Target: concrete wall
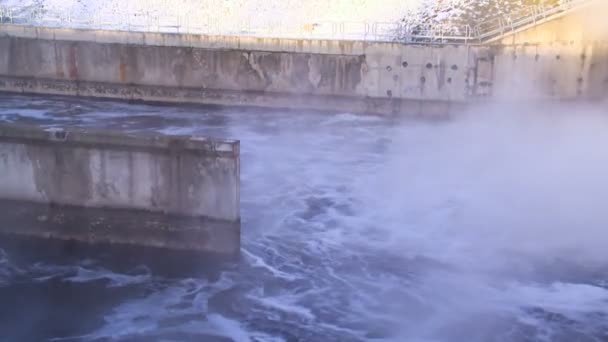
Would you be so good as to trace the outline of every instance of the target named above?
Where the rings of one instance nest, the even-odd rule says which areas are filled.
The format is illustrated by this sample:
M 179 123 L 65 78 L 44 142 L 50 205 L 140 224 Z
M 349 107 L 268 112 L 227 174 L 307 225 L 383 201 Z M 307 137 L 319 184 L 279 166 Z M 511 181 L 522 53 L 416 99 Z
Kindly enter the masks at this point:
M 492 69 L 493 75 L 489 76 L 493 81 L 492 97 L 498 99 L 506 99 L 511 98 L 535 100 L 566 100 L 589 99 L 602 99 L 608 97 L 608 43 L 597 43 L 583 44 L 553 44 L 519 45 L 498 47 L 492 52 L 494 56 Z
M 608 2 L 598 1 L 587 6 L 532 27 L 525 28 L 514 33 L 491 44 L 490 48 L 478 48 L 481 54 L 489 57 L 491 64 L 482 75 L 493 80 L 492 96 L 497 99 L 564 100 L 591 99 L 602 99 L 608 97 L 608 21 L 605 16 L 608 11 Z
M 595 22 L 589 20 L 585 26 L 585 18 L 591 18 L 588 8 L 519 32 L 498 42 L 471 47 L 467 67 L 469 71 L 466 85 L 468 102 L 495 100 L 557 101 L 566 100 L 600 100 L 608 98 L 608 28 L 600 30 Z
M 522 30 L 488 45 L 446 46 L 411 45 L 354 41 L 288 39 L 86 30 L 0 25 L 0 91 L 58 94 L 137 100 L 312 109 L 384 114 L 441 115 L 452 113 L 470 102 L 492 99 L 566 100 L 577 99 L 600 99 L 608 96 L 608 24 L 601 17 L 608 5 L 597 3 L 599 7 L 585 8 Z
M 239 143 L 234 141 L 216 141 L 200 138 L 148 136 L 136 136 L 79 130 L 49 131 L 38 128 L 5 124 L 0 126 L 0 199 L 52 205 L 119 210 L 128 210 L 190 217 L 194 220 L 201 219 L 199 230 L 210 228 L 202 226 L 203 221 L 212 222 L 238 230 L 240 218 L 239 209 Z M 222 252 L 238 250 L 238 234 L 237 239 L 222 246 L 212 246 Z M 184 243 L 169 236 L 170 243 L 156 241 L 153 245 L 181 248 Z M 119 228 L 110 241 L 121 241 L 121 232 Z M 201 241 L 201 245 L 189 247 L 206 250 L 208 241 Z M 148 244 L 145 237 L 138 244 Z
M 462 46 L 432 47 L 379 43 L 201 36 L 22 27 L 7 25 L 0 27 L 0 89 L 16 91 L 60 93 L 147 100 L 180 101 L 221 104 L 328 109 L 361 112 L 384 113 L 400 112 L 419 113 L 422 106 L 446 109 L 445 104 L 463 102 L 467 95 L 467 85 L 469 48 Z

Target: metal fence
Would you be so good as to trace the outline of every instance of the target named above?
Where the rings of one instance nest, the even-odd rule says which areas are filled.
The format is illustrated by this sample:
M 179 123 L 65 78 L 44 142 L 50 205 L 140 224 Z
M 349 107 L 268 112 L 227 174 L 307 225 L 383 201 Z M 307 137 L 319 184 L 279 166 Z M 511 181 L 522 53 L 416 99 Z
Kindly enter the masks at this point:
M 444 24 L 423 26 L 404 27 L 397 31 L 397 35 L 401 41 L 407 42 L 428 43 L 483 43 L 493 39 L 515 31 L 529 25 L 533 25 L 559 14 L 587 5 L 605 0 L 561 0 L 549 5 L 542 4 L 524 7 L 517 11 L 481 22 L 474 25 L 454 26 Z
M 285 38 L 379 41 L 397 41 L 407 43 L 447 44 L 452 43 L 458 44 L 479 43 L 492 39 L 560 13 L 600 0 L 563 0 L 551 6 L 527 6 L 520 11 L 479 23 L 475 25 L 455 26 L 448 23 L 428 25 L 405 25 L 401 23 L 379 22 L 370 23 L 364 22 L 319 22 L 308 24 L 296 24 L 279 20 L 262 24 L 249 20 L 227 23 L 219 18 L 209 17 L 203 18 L 187 15 L 183 16 L 153 15 L 144 13 L 125 15 L 105 15 L 94 13 L 85 18 L 68 13 L 58 13 L 39 9 L 26 12 L 0 6 L 0 23 L 43 26 L 119 30 L 137 32 L 151 32 L 246 36 Z
M 86 18 L 79 17 L 69 13 L 59 13 L 38 10 L 25 13 L 9 8 L 0 8 L 0 23 L 41 26 L 120 30 L 138 32 L 186 33 L 195 34 L 253 36 L 285 38 L 380 41 L 411 41 L 466 42 L 470 40 L 474 31 L 469 27 L 461 29 L 448 25 L 419 25 L 415 27 L 409 27 L 397 22 L 357 22 L 353 21 L 339 22 L 317 22 L 309 24 L 295 24 L 279 20 L 262 24 L 248 20 L 241 21 L 227 25 L 220 19 L 210 17 L 202 19 L 191 16 L 164 16 L 143 14 L 139 15 L 117 15 L 110 17 L 94 13 Z
M 481 41 L 486 41 L 494 38 L 499 37 L 523 27 L 530 25 L 534 25 L 555 15 L 596 2 L 606 0 L 560 0 L 559 2 L 549 5 L 540 4 L 535 6 L 528 6 L 506 16 L 500 17 L 480 23 L 475 27 L 477 39 Z

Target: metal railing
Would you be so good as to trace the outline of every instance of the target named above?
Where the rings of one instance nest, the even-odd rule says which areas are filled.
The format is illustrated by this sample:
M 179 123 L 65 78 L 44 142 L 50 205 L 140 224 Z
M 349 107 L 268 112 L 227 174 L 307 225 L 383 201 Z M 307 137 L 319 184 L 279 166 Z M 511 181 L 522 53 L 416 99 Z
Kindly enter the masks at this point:
M 379 41 L 397 41 L 405 43 L 434 44 L 457 44 L 482 43 L 515 31 L 520 28 L 537 23 L 553 16 L 599 0 L 561 0 L 557 4 L 546 6 L 541 5 L 526 7 L 519 11 L 485 21 L 475 25 L 454 26 L 448 23 L 428 25 L 404 25 L 400 23 L 378 22 L 373 23 L 361 22 L 320 22 L 309 24 L 296 24 L 278 21 L 261 23 L 250 20 L 226 23 L 219 18 L 207 17 L 158 15 L 139 13 L 127 15 L 103 15 L 96 13 L 86 18 L 82 18 L 69 13 L 58 13 L 38 9 L 26 12 L 0 6 L 0 24 L 7 23 L 20 25 L 55 26 L 79 28 L 121 30 L 126 31 L 246 36 L 286 38 Z
M 562 0 L 551 5 L 546 5 L 542 4 L 534 6 L 525 7 L 518 11 L 510 14 L 507 16 L 503 16 L 486 21 L 476 25 L 477 39 L 482 42 L 495 38 L 500 37 L 513 32 L 528 25 L 535 25 L 540 22 L 559 14 L 587 5 L 595 1 L 602 1 L 600 0 Z
M 604 0 L 561 0 L 550 5 L 540 5 L 524 7 L 518 11 L 509 13 L 508 15 L 498 16 L 479 23 L 473 26 L 468 25 L 462 26 L 450 26 L 445 24 L 410 28 L 402 28 L 398 35 L 404 42 L 431 43 L 483 43 L 509 34 L 527 26 L 536 24 L 555 16 L 580 7 Z

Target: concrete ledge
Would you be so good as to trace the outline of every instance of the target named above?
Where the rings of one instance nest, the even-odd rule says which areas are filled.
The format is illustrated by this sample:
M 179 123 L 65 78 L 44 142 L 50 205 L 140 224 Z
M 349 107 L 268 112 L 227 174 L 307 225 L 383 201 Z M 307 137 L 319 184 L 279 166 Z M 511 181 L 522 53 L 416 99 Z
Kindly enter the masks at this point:
M 58 144 L 68 143 L 72 146 L 117 149 L 126 149 L 143 151 L 175 149 L 203 155 L 222 157 L 239 157 L 239 142 L 232 140 L 214 140 L 203 137 L 177 136 L 168 136 L 148 134 L 133 134 L 96 130 L 73 128 L 68 130 L 60 129 L 39 129 L 35 127 L 25 125 L 0 123 L 0 142 L 6 142 L 27 141 L 31 143 Z
M 387 115 L 397 114 L 414 116 L 435 117 L 445 116 L 461 110 L 465 107 L 465 103 L 458 101 L 445 101 L 419 100 L 392 98 L 378 98 L 354 96 L 300 95 L 295 94 L 251 91 L 241 91 L 192 88 L 181 88 L 157 86 L 125 85 L 109 83 L 77 81 L 4 76 L 0 76 L 0 91 L 16 93 L 63 95 L 150 102 L 203 104 L 216 105 L 295 109 Z

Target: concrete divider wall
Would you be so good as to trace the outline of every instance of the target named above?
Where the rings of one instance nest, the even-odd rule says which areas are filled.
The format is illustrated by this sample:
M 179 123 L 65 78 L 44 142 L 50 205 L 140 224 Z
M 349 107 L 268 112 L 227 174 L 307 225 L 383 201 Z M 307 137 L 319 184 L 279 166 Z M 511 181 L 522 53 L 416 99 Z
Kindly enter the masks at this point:
M 435 47 L 379 43 L 315 41 L 282 39 L 219 37 L 120 32 L 20 27 L 4 25 L 0 29 L 0 90 L 86 95 L 133 99 L 279 107 L 295 107 L 384 113 L 401 112 L 419 112 L 420 101 L 444 103 L 465 101 L 467 94 L 469 48 L 462 46 Z
M 18 201 L 45 205 L 103 209 L 156 213 L 162 215 L 154 217 L 192 217 L 190 229 L 196 233 L 205 231 L 195 244 L 191 236 L 170 232 L 181 231 L 179 227 L 161 228 L 157 225 L 144 223 L 144 216 L 132 215 L 141 218 L 132 223 L 148 229 L 139 229 L 140 238 L 125 240 L 127 234 L 118 227 L 111 227 L 116 231 L 105 240 L 116 242 L 132 242 L 143 245 L 149 244 L 157 246 L 232 252 L 238 248 L 238 234 L 232 234 L 231 241 L 213 245 L 214 237 L 225 233 L 213 231 L 214 227 L 222 227 L 238 233 L 240 223 L 239 202 L 239 143 L 235 141 L 224 141 L 190 137 L 141 136 L 79 130 L 45 130 L 40 128 L 5 124 L 0 126 L 0 200 Z M 155 230 L 163 230 L 164 237 L 151 241 L 144 236 L 158 234 Z M 90 228 L 89 224 L 78 228 L 84 232 Z M 29 229 L 29 225 L 25 227 L 12 227 L 16 229 Z M 54 233 L 42 231 L 37 235 Z M 76 234 L 77 239 L 87 239 Z

